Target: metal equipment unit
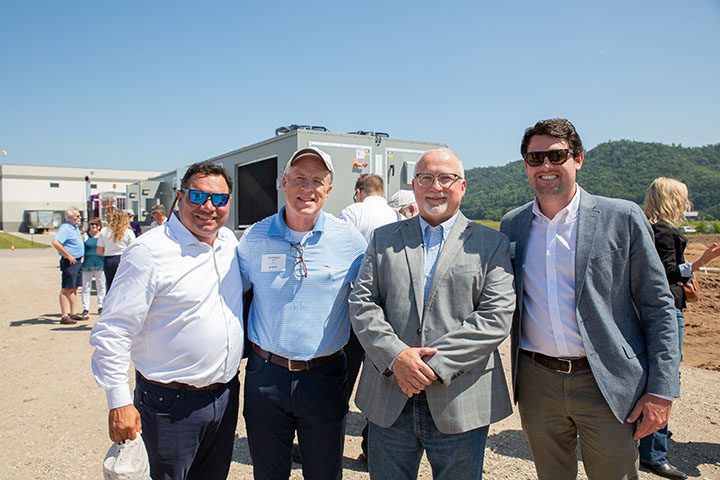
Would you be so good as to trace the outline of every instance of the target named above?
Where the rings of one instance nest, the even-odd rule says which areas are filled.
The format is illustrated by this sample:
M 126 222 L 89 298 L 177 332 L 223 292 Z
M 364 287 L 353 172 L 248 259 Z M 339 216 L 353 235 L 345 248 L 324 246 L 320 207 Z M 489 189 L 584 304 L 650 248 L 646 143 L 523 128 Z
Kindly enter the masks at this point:
M 209 159 L 221 164 L 231 173 L 234 184 L 228 227 L 242 230 L 265 217 L 275 213 L 284 205 L 284 195 L 279 188 L 283 170 L 292 153 L 298 149 L 310 146 L 318 147 L 331 155 L 335 172 L 333 188 L 323 209 L 335 215 L 352 202 L 355 182 L 360 174 L 371 173 L 382 175 L 385 183 L 385 197 L 389 197 L 400 189 L 410 189 L 416 162 L 425 151 L 446 145 L 439 143 L 396 139 L 380 132 L 338 133 L 325 131 L 324 127 L 293 126 L 277 128 L 275 137 Z

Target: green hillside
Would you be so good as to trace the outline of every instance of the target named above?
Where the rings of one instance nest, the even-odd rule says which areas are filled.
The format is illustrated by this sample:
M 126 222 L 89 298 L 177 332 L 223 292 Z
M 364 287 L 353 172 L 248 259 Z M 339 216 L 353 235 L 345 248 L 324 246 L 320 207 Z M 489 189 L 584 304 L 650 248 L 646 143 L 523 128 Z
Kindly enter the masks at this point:
M 583 167 L 578 176 L 578 183 L 590 193 L 611 197 L 622 198 L 641 203 L 646 189 L 652 180 L 660 176 L 667 176 L 679 179 L 688 185 L 694 208 L 700 212 L 701 217 L 709 220 L 720 219 L 720 144 L 688 148 L 680 146 L 622 140 L 603 143 L 588 151 Z M 534 192 L 529 188 L 521 159 L 501 167 L 488 167 L 476 168 L 466 171 L 468 186 L 462 209 L 469 218 L 498 220 L 506 212 L 531 200 Z

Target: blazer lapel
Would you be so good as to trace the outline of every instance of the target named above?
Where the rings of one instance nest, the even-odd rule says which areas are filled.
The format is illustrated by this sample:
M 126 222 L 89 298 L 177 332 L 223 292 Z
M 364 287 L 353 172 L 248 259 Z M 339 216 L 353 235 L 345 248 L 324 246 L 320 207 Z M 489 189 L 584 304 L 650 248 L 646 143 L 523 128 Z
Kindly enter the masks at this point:
M 578 217 L 575 264 L 575 288 L 576 306 L 578 304 L 589 264 L 589 259 L 597 232 L 601 213 L 598 208 L 592 196 L 581 189 Z
M 426 311 L 428 309 L 437 292 L 438 288 L 454 261 L 457 254 L 471 234 L 469 228 L 469 220 L 460 212 L 458 217 L 453 225 L 439 254 L 436 267 L 432 277 L 432 281 L 428 293 L 428 299 L 424 303 Z
M 522 306 L 523 280 L 524 266 L 529 236 L 534 215 L 532 211 L 533 203 L 530 203 L 528 207 L 519 214 L 513 224 L 513 229 L 511 241 L 515 242 L 513 262 L 514 266 L 516 293 L 518 297 L 518 304 Z
M 401 229 L 401 234 L 403 241 L 411 284 L 414 294 L 418 318 L 421 318 L 424 300 L 423 295 L 423 275 L 424 255 L 422 235 L 418 216 L 404 223 Z

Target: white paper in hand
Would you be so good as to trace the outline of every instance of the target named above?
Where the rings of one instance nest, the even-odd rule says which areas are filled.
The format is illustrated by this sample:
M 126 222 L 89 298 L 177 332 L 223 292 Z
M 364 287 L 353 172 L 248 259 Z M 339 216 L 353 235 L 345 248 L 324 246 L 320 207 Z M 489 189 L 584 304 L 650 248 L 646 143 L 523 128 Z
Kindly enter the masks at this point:
M 149 465 L 146 448 L 139 432 L 135 440 L 127 440 L 122 443 L 113 443 L 106 455 L 103 464 L 104 480 L 150 480 L 150 474 Z

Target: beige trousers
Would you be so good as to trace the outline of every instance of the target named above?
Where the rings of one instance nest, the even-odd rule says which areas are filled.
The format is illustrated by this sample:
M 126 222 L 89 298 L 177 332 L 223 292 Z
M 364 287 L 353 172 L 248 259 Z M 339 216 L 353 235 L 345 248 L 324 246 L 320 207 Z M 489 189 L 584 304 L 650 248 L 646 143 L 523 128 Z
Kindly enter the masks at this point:
M 638 480 L 638 443 L 632 437 L 636 425 L 619 422 L 606 403 L 589 369 L 570 374 L 556 372 L 538 364 L 525 355 L 520 354 L 517 379 L 518 403 L 523 427 L 532 451 L 539 480 L 571 480 L 577 478 L 578 468 L 577 455 L 578 437 L 586 474 L 590 480 Z

